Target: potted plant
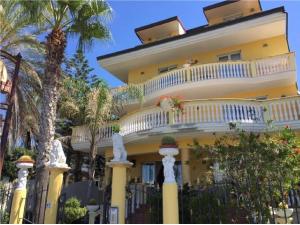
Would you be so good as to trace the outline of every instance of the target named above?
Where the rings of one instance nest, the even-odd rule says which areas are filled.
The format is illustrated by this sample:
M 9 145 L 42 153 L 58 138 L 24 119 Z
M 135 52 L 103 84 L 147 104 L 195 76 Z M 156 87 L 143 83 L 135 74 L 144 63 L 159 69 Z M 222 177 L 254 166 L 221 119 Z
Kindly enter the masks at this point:
M 177 142 L 175 140 L 172 136 L 164 136 L 161 141 L 161 143 L 159 153 L 162 155 L 177 155 L 179 153 L 178 148 Z
M 293 213 L 293 209 L 287 207 L 289 206 L 284 202 L 280 202 L 277 209 L 276 207 L 274 210 L 274 212 L 275 214 L 280 217 L 285 218 L 285 216 L 287 217 L 291 217 Z
M 112 130 L 113 134 L 119 133 L 120 131 L 120 126 L 118 124 L 114 124 L 113 126 L 112 124 Z
M 88 205 L 86 206 L 89 212 L 95 212 L 99 207 L 99 205 L 98 205 L 96 200 L 94 199 L 90 199 Z
M 172 109 L 172 103 L 170 97 L 166 96 L 161 96 L 158 101 L 157 106 L 162 108 L 163 110 L 168 111 Z
M 182 97 L 176 96 L 161 96 L 158 101 L 157 106 L 162 108 L 163 110 L 167 111 L 171 110 L 177 112 L 183 112 L 183 102 Z

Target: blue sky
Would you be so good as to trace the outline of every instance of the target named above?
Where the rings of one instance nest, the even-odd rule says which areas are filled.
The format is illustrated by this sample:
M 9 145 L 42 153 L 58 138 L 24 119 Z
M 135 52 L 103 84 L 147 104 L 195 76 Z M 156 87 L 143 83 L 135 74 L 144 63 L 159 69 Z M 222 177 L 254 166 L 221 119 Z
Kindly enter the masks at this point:
M 111 31 L 113 39 L 107 42 L 97 42 L 93 48 L 86 53 L 90 66 L 95 69 L 94 73 L 106 80 L 111 87 L 122 85 L 122 82 L 106 71 L 97 63 L 96 57 L 105 54 L 129 48 L 141 44 L 134 32 L 135 28 L 164 19 L 174 16 L 179 16 L 185 27 L 187 29 L 193 28 L 207 23 L 203 13 L 202 8 L 206 6 L 221 1 L 189 1 L 185 0 L 177 1 L 171 1 L 167 0 L 163 1 L 120 1 L 108 1 L 114 11 L 112 20 L 108 25 Z M 300 28 L 299 24 L 300 18 L 300 1 L 296 0 L 262 0 L 261 3 L 263 10 L 284 6 L 288 14 L 288 32 L 289 43 L 291 51 L 300 52 Z M 67 55 L 70 56 L 75 52 L 76 44 L 70 41 L 67 50 Z M 300 55 L 297 59 L 297 65 L 300 65 Z

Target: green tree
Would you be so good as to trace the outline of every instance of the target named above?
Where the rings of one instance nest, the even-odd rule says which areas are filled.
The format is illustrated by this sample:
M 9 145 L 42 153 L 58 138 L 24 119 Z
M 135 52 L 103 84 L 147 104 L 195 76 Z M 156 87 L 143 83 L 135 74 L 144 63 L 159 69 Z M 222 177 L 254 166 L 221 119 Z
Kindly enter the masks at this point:
M 226 176 L 233 180 L 258 179 L 261 181 L 268 179 L 269 180 L 276 180 L 280 178 L 282 182 L 287 184 L 294 180 L 299 179 L 300 161 L 300 155 L 295 151 L 299 146 L 299 141 L 295 133 L 289 128 L 287 127 L 276 133 L 258 133 L 248 132 L 235 128 L 235 134 L 224 136 L 216 140 L 215 144 L 212 149 L 215 155 L 215 160 L 221 163 L 225 170 Z
M 33 151 L 25 148 L 19 147 L 9 152 L 9 153 L 5 155 L 5 163 L 3 169 L 3 175 L 4 177 L 8 177 L 10 181 L 12 181 L 16 179 L 18 170 L 16 166 L 16 162 L 21 156 L 26 155 L 31 156 L 34 160 L 36 156 L 36 153 Z M 32 174 L 32 170 L 30 170 L 30 173 L 29 178 Z
M 261 133 L 248 132 L 239 129 L 233 124 L 229 125 L 234 132 L 216 139 L 214 146 L 201 146 L 197 141 L 192 145 L 197 157 L 208 151 L 213 161 L 220 163 L 226 181 L 231 184 L 232 188 L 231 192 L 241 200 L 239 204 L 230 206 L 241 212 L 247 212 L 248 215 L 257 214 L 260 222 L 265 224 L 270 217 L 269 205 L 271 201 L 277 204 L 281 201 L 286 201 L 283 197 L 283 189 L 287 190 L 291 187 L 291 183 L 299 181 L 300 175 L 300 155 L 298 152 L 299 144 L 299 140 L 294 132 L 288 126 L 281 131 Z M 272 195 L 272 199 L 270 200 L 270 195 Z
M 77 51 L 71 59 L 66 59 L 65 62 L 65 67 L 64 71 L 67 76 L 75 78 L 77 80 L 83 80 L 87 83 L 89 83 L 90 78 L 90 74 L 94 69 L 89 66 L 88 61 L 85 56 L 82 50 L 78 49 Z
M 25 139 L 28 137 L 28 133 L 36 138 L 38 131 L 39 112 L 38 110 L 39 98 L 41 91 L 41 81 L 38 73 L 43 62 L 44 46 L 37 40 L 37 36 L 43 31 L 39 29 L 32 29 L 31 33 L 26 32 L 26 28 L 31 25 L 31 21 L 22 15 L 22 8 L 18 5 L 16 1 L 0 1 L 0 25 L 1 29 L 0 36 L 0 55 L 2 56 L 0 60 L 3 60 L 7 68 L 9 75 L 13 73 L 15 65 L 13 60 L 4 51 L 13 54 L 22 53 L 22 61 L 20 67 L 19 77 L 17 87 L 16 98 L 12 116 L 12 125 L 11 130 L 13 139 L 13 143 L 19 138 Z
M 78 40 L 78 49 L 85 49 L 92 46 L 95 39 L 108 39 L 110 34 L 103 21 L 111 15 L 111 9 L 108 4 L 104 1 L 93 0 L 89 1 L 85 0 L 56 0 L 34 1 L 26 1 L 20 0 L 19 3 L 24 8 L 23 16 L 30 18 L 33 25 L 46 28 L 51 32 L 45 34 L 46 37 L 45 44 L 46 49 L 45 66 L 42 82 L 43 87 L 42 94 L 40 129 L 40 133 L 38 145 L 39 153 L 37 159 L 36 191 L 37 195 L 35 218 L 36 223 L 43 223 L 44 208 L 39 207 L 46 204 L 41 200 L 46 198 L 41 194 L 43 189 L 47 187 L 49 174 L 45 167 L 49 160 L 49 156 L 52 142 L 54 138 L 57 103 L 58 99 L 58 84 L 61 77 L 61 65 L 63 61 L 67 42 L 68 33 Z

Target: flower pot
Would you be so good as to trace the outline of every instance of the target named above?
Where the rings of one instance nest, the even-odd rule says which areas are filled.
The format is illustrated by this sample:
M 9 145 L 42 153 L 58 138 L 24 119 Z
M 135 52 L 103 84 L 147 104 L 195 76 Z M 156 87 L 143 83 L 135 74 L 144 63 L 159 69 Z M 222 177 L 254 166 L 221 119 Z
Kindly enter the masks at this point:
M 167 156 L 165 155 L 173 156 L 177 155 L 179 152 L 178 147 L 177 149 L 177 145 L 164 145 L 160 146 L 159 154 L 160 153 L 162 155 Z
M 87 208 L 89 212 L 95 212 L 99 207 L 99 205 L 87 205 L 86 208 Z

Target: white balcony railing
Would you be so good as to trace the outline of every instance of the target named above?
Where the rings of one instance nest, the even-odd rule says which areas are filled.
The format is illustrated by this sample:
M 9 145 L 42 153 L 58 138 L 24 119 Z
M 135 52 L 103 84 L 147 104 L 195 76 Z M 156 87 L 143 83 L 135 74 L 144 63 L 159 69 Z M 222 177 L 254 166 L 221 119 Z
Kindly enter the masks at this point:
M 146 97 L 147 96 L 167 88 L 190 83 L 201 82 L 206 80 L 217 79 L 244 78 L 251 78 L 263 76 L 284 72 L 295 70 L 295 60 L 294 53 L 285 54 L 261 59 L 247 61 L 221 62 L 191 66 L 186 68 L 178 69 L 162 74 L 143 83 L 137 84 L 141 89 Z M 117 92 L 119 88 L 116 88 L 112 91 Z
M 290 123 L 294 123 L 300 120 L 300 97 L 291 97 L 264 101 L 231 99 L 185 101 L 183 113 L 179 112 L 165 111 L 159 107 L 153 107 L 138 111 L 122 118 L 118 123 L 120 125 L 121 133 L 124 137 L 134 134 L 144 132 L 150 132 L 158 128 L 172 128 L 177 129 L 178 126 L 188 127 L 193 126 L 200 128 L 205 128 L 210 131 L 214 131 L 216 127 L 221 127 L 221 131 L 226 131 L 230 122 L 243 124 L 250 126 L 254 125 L 258 126 L 262 129 L 266 128 L 267 121 L 272 120 L 274 125 L 285 125 Z M 89 133 L 86 127 L 74 127 L 72 135 L 72 143 L 89 142 Z M 110 144 L 112 134 L 111 123 L 99 130 L 101 144 Z

